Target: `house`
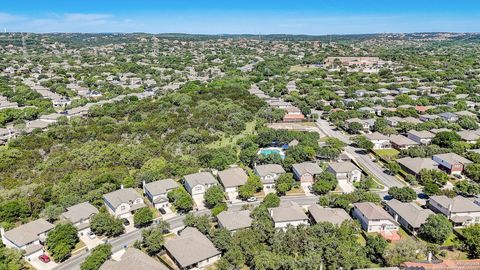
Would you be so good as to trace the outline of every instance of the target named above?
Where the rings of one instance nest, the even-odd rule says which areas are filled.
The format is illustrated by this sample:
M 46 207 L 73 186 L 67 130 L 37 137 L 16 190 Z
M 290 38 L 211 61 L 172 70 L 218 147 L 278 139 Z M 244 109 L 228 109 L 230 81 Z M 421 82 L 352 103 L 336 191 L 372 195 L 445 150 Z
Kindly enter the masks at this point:
M 293 226 L 304 225 L 309 225 L 309 220 L 308 216 L 304 212 L 303 208 L 294 202 L 290 201 L 282 201 L 279 207 L 271 208 L 268 209 L 271 217 L 274 223 L 275 228 L 281 229 L 285 229 L 289 225 Z
M 419 206 L 413 202 L 407 203 L 401 202 L 395 199 L 386 202 L 386 211 L 395 218 L 393 219 L 401 224 L 406 230 L 415 235 L 417 234 L 422 224 L 426 223 L 427 218 L 434 213 L 429 209 L 424 209 Z
M 250 216 L 250 211 L 248 210 L 243 210 L 239 211 L 224 211 L 217 215 L 218 225 L 220 228 L 224 228 L 228 230 L 233 233 L 241 229 L 249 228 L 250 227 L 252 223 L 252 219 Z
M 48 232 L 54 228 L 54 225 L 44 219 L 37 219 L 37 220 L 21 225 L 20 226 L 6 232 L 5 232 L 3 228 L 0 228 L 1 231 L 2 241 L 5 246 L 9 248 L 13 248 L 18 250 L 22 250 L 27 261 L 37 257 L 43 254 L 43 243 L 45 242 Z
M 108 260 L 102 264 L 99 270 L 126 270 L 124 269 L 133 270 L 143 270 L 147 269 L 152 270 L 169 270 L 169 268 L 160 262 L 149 256 L 143 252 L 135 248 L 130 247 L 126 249 L 124 253 L 116 260 L 112 259 Z
M 463 171 L 466 165 L 470 164 L 474 163 L 473 162 L 455 153 L 444 153 L 446 154 L 441 154 L 433 155 L 432 159 L 439 164 L 440 164 L 441 168 L 446 169 L 447 172 L 451 174 L 461 174 Z
M 432 133 L 428 131 L 421 131 L 411 130 L 407 133 L 407 137 L 412 140 L 420 144 L 428 145 L 434 137 L 435 135 Z
M 467 130 L 461 130 L 463 131 L 458 131 L 457 134 L 460 135 L 461 139 L 466 142 L 474 144 L 475 143 L 480 139 L 480 134 L 477 133 L 473 131 Z
M 323 171 L 322 170 L 317 163 L 311 162 L 304 162 L 302 163 L 293 164 L 292 167 L 292 171 L 296 179 L 300 181 L 302 186 L 308 185 L 312 185 L 314 183 L 314 179 L 316 175 L 321 173 Z
M 472 201 L 462 196 L 457 196 L 453 198 L 450 198 L 444 195 L 439 196 L 431 196 L 427 203 L 428 208 L 437 213 L 440 213 L 448 217 L 453 223 L 455 227 L 462 227 L 467 226 L 472 224 L 476 224 L 480 223 L 480 205 L 476 204 Z
M 77 229 L 79 235 L 87 235 L 90 231 L 90 218 L 94 215 L 98 213 L 98 209 L 92 205 L 88 202 L 83 202 L 67 208 L 67 211 L 62 214 L 62 217 L 72 223 Z
M 329 164 L 328 171 L 335 175 L 336 179 L 340 182 L 341 181 L 346 181 L 350 183 L 356 182 L 361 180 L 361 176 L 362 172 L 358 167 L 348 160 L 347 162 L 333 162 Z
M 305 120 L 305 116 L 304 115 L 300 113 L 301 114 L 293 113 L 288 113 L 284 115 L 283 120 L 285 122 L 301 122 Z
M 402 135 L 391 135 L 389 138 L 391 144 L 393 148 L 400 150 L 404 149 L 408 149 L 408 148 L 417 146 L 420 144 Z
M 418 158 L 405 157 L 403 158 L 397 159 L 396 162 L 401 166 L 404 171 L 418 177 L 422 169 L 430 170 L 434 169 L 438 169 L 438 163 L 429 158 Z
M 144 183 L 143 186 L 144 193 L 146 197 L 153 205 L 157 209 L 163 208 L 167 208 L 170 206 L 168 198 L 167 199 L 168 192 L 179 187 L 178 183 L 172 179 L 165 179 L 161 180 L 148 183 Z
M 362 202 L 358 203 L 354 203 L 353 211 L 352 213 L 353 217 L 359 220 L 361 224 L 363 230 L 367 232 L 376 232 L 385 233 L 394 232 L 398 231 L 398 224 L 384 209 L 377 205 L 373 203 L 369 202 Z
M 110 213 L 116 217 L 123 218 L 127 218 L 131 216 L 135 211 L 146 206 L 141 195 L 132 188 L 124 188 L 108 193 L 103 196 L 104 203 L 109 213 Z
M 345 221 L 351 220 L 351 218 L 345 210 L 341 208 L 326 208 L 316 204 L 309 206 L 308 210 L 309 216 L 312 223 L 313 224 L 324 222 L 328 222 L 337 225 L 341 225 Z
M 238 167 L 232 167 L 234 168 L 229 168 L 225 170 L 221 171 L 218 172 L 218 176 L 220 181 L 224 187 L 226 192 L 229 193 L 237 193 L 239 189 L 237 188 L 247 183 L 248 177 L 248 176 L 242 168 Z
M 449 122 L 454 122 L 458 121 L 458 115 L 454 113 L 448 112 L 444 112 L 439 114 L 438 114 L 441 118 Z
M 202 198 L 207 189 L 213 186 L 218 184 L 218 182 L 213 175 L 209 172 L 201 172 L 187 175 L 183 177 L 183 183 L 187 191 L 194 197 L 198 198 Z
M 365 137 L 373 143 L 373 149 L 382 149 L 391 148 L 389 137 L 386 136 L 378 132 L 373 132 L 375 133 L 365 134 Z
M 275 164 L 264 164 L 266 165 L 261 165 L 255 166 L 254 170 L 255 174 L 259 176 L 264 187 L 264 189 L 273 189 L 275 186 L 275 182 L 279 177 L 280 175 L 285 173 L 285 171 L 281 165 Z
M 367 131 L 373 128 L 374 122 L 373 124 L 368 121 L 362 119 L 356 118 L 350 118 L 352 119 L 348 119 L 344 122 L 346 122 L 347 128 L 348 128 L 350 124 L 355 123 L 360 123 L 362 126 L 364 131 Z
M 167 238 L 164 245 L 166 251 L 168 255 L 177 266 L 181 269 L 204 269 L 218 261 L 221 256 L 221 252 L 214 247 L 213 243 L 208 238 L 195 228 L 191 227 L 187 227 L 179 233 L 178 237 L 172 238 Z

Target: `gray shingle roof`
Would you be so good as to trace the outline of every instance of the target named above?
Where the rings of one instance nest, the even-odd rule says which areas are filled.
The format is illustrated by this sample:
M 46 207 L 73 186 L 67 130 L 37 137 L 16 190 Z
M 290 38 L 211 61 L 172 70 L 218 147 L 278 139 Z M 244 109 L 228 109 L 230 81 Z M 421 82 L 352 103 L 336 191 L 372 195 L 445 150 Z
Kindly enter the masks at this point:
M 351 218 L 345 210 L 340 208 L 326 208 L 322 207 L 317 204 L 311 205 L 308 209 L 312 217 L 316 223 L 325 222 L 329 222 L 336 225 L 340 225 L 343 221 L 347 220 L 351 220 Z
M 438 154 L 433 156 L 445 161 L 446 161 L 451 164 L 459 163 L 464 164 L 470 164 L 473 162 L 455 153 L 446 153 L 444 154 Z
M 394 199 L 386 202 L 387 206 L 399 215 L 403 219 L 409 223 L 413 228 L 418 228 L 425 223 L 427 218 L 434 213 L 428 209 L 424 209 L 420 207 L 414 203 L 404 203 Z
M 35 241 L 39 239 L 39 235 L 48 231 L 54 228 L 54 225 L 44 219 L 37 219 L 37 220 L 24 224 L 20 226 L 9 231 L 5 232 L 5 237 L 13 243 L 19 247 L 21 247 L 31 242 Z
M 389 138 L 385 135 L 378 132 L 373 132 L 375 133 L 365 134 L 365 137 L 370 140 L 389 140 Z
M 201 172 L 197 173 L 191 174 L 184 176 L 184 178 L 185 182 L 189 184 L 190 187 L 193 187 L 199 185 L 213 184 L 217 184 L 218 182 L 213 175 L 209 172 Z
M 462 196 L 457 196 L 453 198 L 450 198 L 444 195 L 440 195 L 442 196 L 431 196 L 429 200 L 436 202 L 443 207 L 447 209 L 451 206 L 451 213 L 474 212 L 480 212 L 480 205 L 475 204 L 474 202 Z
M 351 162 L 347 161 L 348 162 L 331 162 L 329 165 L 329 169 L 336 173 L 347 173 L 351 172 L 355 170 L 359 170 L 361 171 L 358 167 Z
M 153 196 L 164 194 L 171 190 L 176 188 L 180 186 L 179 185 L 178 183 L 172 179 L 165 179 L 153 182 L 152 182 L 145 184 L 145 189 L 149 191 Z
M 134 248 L 128 248 L 122 256 L 121 255 L 120 261 L 116 261 L 110 260 L 105 262 L 100 268 L 100 270 L 166 270 L 170 269 L 158 261 L 139 250 Z
M 438 163 L 429 158 L 416 158 L 404 157 L 406 158 L 397 159 L 396 161 L 403 166 L 407 168 L 417 174 L 423 169 L 438 169 Z
M 286 172 L 285 171 L 281 165 L 275 164 L 266 164 L 264 165 L 259 165 L 255 167 L 255 170 L 260 177 L 263 177 L 273 173 L 277 174 L 281 174 Z
M 275 223 L 279 222 L 283 222 L 303 220 L 308 220 L 308 216 L 304 212 L 303 208 L 292 202 L 282 202 L 280 206 L 278 207 L 273 208 L 269 208 L 270 215 L 272 219 Z
M 98 213 L 98 209 L 96 208 L 88 202 L 84 202 L 70 207 L 68 207 L 66 212 L 62 214 L 66 219 L 73 223 L 75 223 L 80 222 L 80 221 L 89 219 L 92 215 Z
M 196 228 L 188 227 L 183 230 L 179 236 L 175 238 L 167 239 L 164 246 L 169 253 L 178 263 L 181 267 L 185 268 L 199 262 L 212 257 L 219 255 L 220 251 L 216 249 L 212 242 L 199 231 Z
M 395 223 L 396 223 L 394 220 L 384 209 L 377 205 L 373 203 L 369 202 L 362 202 L 360 203 L 353 203 L 354 207 L 358 209 L 368 220 L 389 220 Z
M 291 167 L 301 175 L 307 174 L 308 173 L 312 175 L 314 175 L 322 173 L 322 170 L 316 163 L 312 162 L 302 162 L 304 163 L 299 163 L 291 165 L 293 166 Z
M 132 188 L 124 188 L 126 189 L 121 189 L 108 193 L 103 196 L 105 200 L 109 202 L 114 208 L 117 208 L 120 204 L 125 203 L 132 204 L 137 198 L 141 198 L 141 195 L 136 191 Z
M 252 223 L 252 219 L 250 217 L 250 211 L 248 210 L 245 210 L 241 211 L 224 211 L 217 215 L 217 218 L 220 225 L 230 231 L 233 231 L 241 229 L 250 227 Z
M 248 176 L 242 168 L 238 167 L 233 167 L 235 168 L 231 168 L 218 172 L 218 174 L 219 178 L 224 187 L 228 188 L 229 187 L 237 187 L 243 185 L 247 182 Z
M 418 143 L 410 139 L 409 138 L 402 135 L 391 135 L 389 138 L 390 142 L 392 142 L 392 143 L 400 146 L 409 145 L 418 145 Z
M 420 138 L 426 139 L 433 138 L 435 135 L 432 133 L 428 131 L 421 131 L 411 130 L 407 132 Z

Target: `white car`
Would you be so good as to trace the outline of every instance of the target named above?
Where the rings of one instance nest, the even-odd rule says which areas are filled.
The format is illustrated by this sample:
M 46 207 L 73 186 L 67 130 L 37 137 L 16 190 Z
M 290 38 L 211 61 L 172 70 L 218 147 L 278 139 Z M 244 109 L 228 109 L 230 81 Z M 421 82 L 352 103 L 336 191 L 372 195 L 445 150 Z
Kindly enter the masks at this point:
M 94 232 L 90 231 L 88 234 L 88 237 L 93 240 L 94 239 L 96 238 L 96 234 L 95 236 Z
M 247 202 L 253 202 L 257 201 L 257 198 L 255 197 L 251 197 L 247 199 Z

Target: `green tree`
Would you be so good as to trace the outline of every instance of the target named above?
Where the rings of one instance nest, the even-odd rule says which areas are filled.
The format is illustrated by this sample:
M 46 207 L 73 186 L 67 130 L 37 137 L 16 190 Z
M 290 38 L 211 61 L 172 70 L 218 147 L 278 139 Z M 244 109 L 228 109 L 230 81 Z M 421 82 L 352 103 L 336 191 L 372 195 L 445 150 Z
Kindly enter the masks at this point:
M 444 131 L 437 133 L 433 139 L 432 138 L 432 143 L 437 145 L 441 147 L 450 148 L 452 147 L 454 143 L 460 141 L 461 137 L 456 132 L 450 131 Z
M 425 247 L 421 243 L 413 241 L 414 240 L 401 240 L 390 246 L 385 250 L 384 257 L 385 261 L 388 266 L 398 266 L 402 263 L 408 261 L 414 261 L 420 257 L 424 253 Z
M 442 244 L 449 236 L 452 233 L 453 227 L 451 223 L 448 218 L 440 214 L 435 214 L 429 216 L 426 221 L 427 222 L 421 225 L 420 232 L 420 236 L 427 241 L 437 244 Z
M 476 120 L 473 118 L 469 116 L 460 116 L 458 121 L 457 122 L 458 126 L 459 124 L 463 129 L 472 130 L 478 129 L 479 126 Z
M 315 181 L 312 187 L 315 192 L 319 194 L 325 194 L 335 189 L 338 183 L 337 179 L 336 178 L 332 173 L 325 171 L 315 177 Z
M 394 175 L 398 174 L 401 170 L 401 169 L 400 165 L 397 162 L 393 161 L 389 161 L 391 162 L 387 163 L 386 168 Z
M 21 270 L 26 269 L 24 263 L 23 257 L 21 252 L 17 250 L 10 248 L 4 247 L 0 247 L 0 270 Z
M 204 234 L 206 234 L 210 231 L 211 225 L 209 216 L 204 214 L 205 215 L 194 216 L 196 215 L 192 213 L 188 213 L 185 217 L 184 221 L 185 226 L 190 227 L 194 227 Z
M 480 184 L 475 183 L 467 180 L 463 180 L 456 183 L 454 187 L 455 192 L 468 196 L 472 196 L 480 194 Z
M 474 163 L 476 164 L 471 164 L 465 167 L 465 174 L 474 181 L 478 183 L 480 183 L 480 163 Z
M 410 202 L 416 199 L 417 196 L 415 191 L 411 188 L 407 186 L 405 187 L 400 187 L 402 188 L 396 187 L 392 187 L 389 189 L 388 194 L 392 196 L 393 198 L 398 200 L 402 202 Z
M 368 235 L 366 241 L 366 250 L 368 258 L 373 262 L 378 264 L 379 263 L 383 263 L 383 255 L 388 245 L 388 243 L 382 236 L 378 235 Z
M 104 262 L 106 262 L 110 257 L 112 255 L 111 246 L 110 244 L 101 244 L 92 249 L 92 250 L 90 254 L 80 266 L 81 270 L 98 270 Z
M 266 195 L 261 204 L 263 206 L 267 208 L 269 208 L 278 207 L 280 204 L 280 199 L 277 194 L 273 193 L 270 193 Z
M 205 202 L 207 207 L 212 208 L 218 205 L 219 204 L 224 202 L 225 195 L 222 187 L 218 185 L 211 186 L 213 187 L 208 188 L 204 195 Z
M 115 218 L 106 211 L 101 211 L 93 216 L 92 217 L 90 223 L 91 230 L 98 235 L 105 235 L 110 237 L 119 235 L 124 232 L 124 228 L 122 220 Z
M 284 195 L 284 194 L 292 189 L 294 182 L 293 174 L 291 173 L 284 173 L 286 174 L 282 174 L 277 180 L 275 186 L 276 189 L 278 194 L 280 195 Z
M 180 187 L 175 189 L 168 192 L 167 196 L 170 202 L 172 202 L 173 206 L 180 212 L 187 212 L 193 209 L 193 200 L 186 190 L 182 187 Z
M 374 144 L 364 136 L 358 136 L 354 138 L 354 142 L 357 147 L 367 150 L 371 150 L 373 148 Z
M 357 122 L 353 122 L 348 125 L 348 132 L 351 134 L 358 134 L 363 130 L 363 126 L 362 124 Z
M 463 242 L 465 245 L 468 251 L 469 256 L 474 259 L 476 259 L 480 258 L 480 224 L 475 224 L 467 227 L 462 230 Z
M 151 209 L 147 207 L 143 208 L 142 208 L 136 211 L 133 217 L 135 227 L 142 227 L 146 226 L 152 222 L 153 218 L 153 213 Z
M 142 230 L 142 244 L 143 246 L 146 250 L 149 255 L 154 255 L 161 251 L 163 247 L 164 241 L 163 228 L 155 226 L 155 227 Z
M 47 235 L 46 246 L 53 258 L 57 262 L 61 262 L 68 258 L 71 252 L 79 240 L 76 228 L 70 223 L 56 225 L 54 229 L 50 231 Z

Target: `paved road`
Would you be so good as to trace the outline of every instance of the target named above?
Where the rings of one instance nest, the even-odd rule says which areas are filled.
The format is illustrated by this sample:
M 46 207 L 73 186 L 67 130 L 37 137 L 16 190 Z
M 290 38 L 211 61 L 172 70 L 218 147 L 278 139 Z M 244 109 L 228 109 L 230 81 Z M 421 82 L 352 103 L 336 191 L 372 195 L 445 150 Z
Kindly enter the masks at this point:
M 108 241 L 112 246 L 112 254 L 122 249 L 126 246 L 130 246 L 137 240 L 141 240 L 141 230 L 136 230 L 129 233 L 120 236 L 114 239 Z M 80 265 L 86 258 L 89 254 L 88 250 L 84 252 L 71 258 L 58 266 L 53 270 L 80 270 Z M 318 196 L 312 196 L 308 197 L 302 196 L 295 197 L 283 197 L 281 201 L 292 201 L 297 203 L 300 205 L 312 205 L 318 201 Z M 180 216 L 177 216 L 167 220 L 165 220 L 169 223 L 172 230 L 178 229 L 184 227 L 183 221 L 185 216 L 184 215 Z M 229 205 L 229 209 L 234 210 L 240 210 L 243 205 L 248 204 L 245 202 L 242 202 Z M 196 212 L 198 214 L 207 214 L 211 211 L 207 209 Z M 259 201 L 250 204 L 257 205 L 261 202 Z
M 369 155 L 362 153 L 362 149 L 350 146 L 347 146 L 345 149 L 346 153 L 355 161 L 379 180 L 387 189 L 394 186 L 401 187 L 406 186 L 406 184 L 395 177 L 385 173 L 383 168 L 377 163 L 373 162 Z M 346 143 L 347 144 L 351 143 L 350 137 L 346 135 L 339 131 L 334 129 L 328 121 L 319 118 L 317 121 L 317 125 L 323 133 L 324 133 L 328 136 L 337 138 Z

